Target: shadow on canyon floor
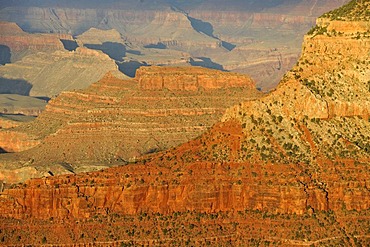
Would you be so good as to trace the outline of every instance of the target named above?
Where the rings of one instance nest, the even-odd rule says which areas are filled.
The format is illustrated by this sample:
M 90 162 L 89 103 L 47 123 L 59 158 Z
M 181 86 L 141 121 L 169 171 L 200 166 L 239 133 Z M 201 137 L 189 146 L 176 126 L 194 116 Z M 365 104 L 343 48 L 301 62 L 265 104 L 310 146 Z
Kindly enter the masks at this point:
M 145 45 L 144 48 L 148 48 L 159 49 L 167 49 L 167 46 L 161 42 L 156 43 L 158 44 L 153 44 Z
M 119 62 L 123 62 L 123 57 L 125 57 L 127 52 L 126 48 L 123 44 L 115 42 L 105 42 L 102 44 L 85 44 L 84 46 L 90 49 L 99 50 L 106 54 L 107 55 L 112 59 Z
M 60 40 L 62 43 L 65 49 L 69 51 L 74 51 L 79 47 L 76 41 L 72 40 L 69 40 L 61 39 Z
M 4 65 L 8 63 L 11 63 L 11 51 L 9 47 L 5 45 L 0 45 L 0 65 Z
M 187 16 L 192 26 L 197 32 L 202 33 L 210 37 L 221 41 L 221 46 L 229 51 L 233 50 L 236 46 L 234 44 L 224 41 L 221 40 L 213 34 L 214 30 L 214 29 L 211 23 L 207 22 L 188 16 Z
M 11 79 L 0 77 L 0 94 L 17 94 L 27 96 L 29 96 L 29 94 L 33 86 L 32 84 L 25 80 L 21 79 Z
M 204 57 L 197 57 L 198 60 L 194 60 L 192 57 L 190 60 L 190 64 L 193 66 L 198 66 L 206 68 L 217 69 L 217 70 L 226 71 L 221 64 L 216 63 L 211 60 L 210 58 Z
M 137 61 L 128 61 L 126 62 L 116 62 L 117 65 L 120 72 L 124 73 L 126 75 L 131 77 L 135 77 L 136 71 L 138 69 L 142 66 L 149 66 L 146 62 L 141 63 Z

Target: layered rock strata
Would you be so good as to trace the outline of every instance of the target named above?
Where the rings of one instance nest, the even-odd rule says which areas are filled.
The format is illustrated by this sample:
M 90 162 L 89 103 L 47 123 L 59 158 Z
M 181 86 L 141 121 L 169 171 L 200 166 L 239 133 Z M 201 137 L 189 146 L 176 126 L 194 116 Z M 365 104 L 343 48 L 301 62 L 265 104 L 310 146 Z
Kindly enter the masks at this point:
M 150 3 L 131 1 L 123 3 L 110 2 L 98 7 L 85 2 L 78 4 L 76 8 L 61 7 L 73 4 L 69 3 L 56 6 L 50 3 L 41 7 L 34 3 L 27 3 L 4 7 L 0 12 L 0 19 L 16 22 L 25 30 L 30 32 L 59 33 L 71 33 L 82 39 L 90 39 L 96 44 L 100 39 L 89 35 L 105 32 L 109 42 L 119 42 L 123 39 L 134 47 L 125 59 L 135 69 L 139 66 L 147 64 L 154 65 L 175 65 L 187 63 L 218 69 L 223 69 L 253 75 L 257 83 L 257 87 L 267 91 L 275 88 L 282 75 L 295 64 L 299 54 L 302 35 L 314 24 L 314 18 L 328 10 L 340 5 L 349 0 L 323 1 L 297 1 L 293 3 L 284 1 L 276 3 L 248 1 L 241 2 L 238 0 L 229 2 L 220 1 L 211 3 L 205 2 L 200 3 L 196 2 L 187 3 L 179 1 L 170 4 L 165 1 Z M 134 76 L 133 72 L 123 68 L 122 71 L 130 76 Z M 193 63 L 187 58 L 191 57 L 199 62 Z M 248 50 L 242 49 L 246 45 Z
M 204 71 L 194 67 L 172 68 L 151 67 L 147 68 L 143 67 L 137 72 L 136 76 L 140 89 L 147 90 L 162 90 L 166 89 L 175 91 L 180 90 L 191 91 L 210 90 L 232 88 L 248 88 L 254 91 L 255 86 L 247 76 L 235 73 L 226 73 L 219 71 L 212 71 L 212 73 L 204 73 Z
M 254 87 L 254 83 L 248 76 L 194 67 L 164 68 L 158 67 L 143 67 L 138 70 L 136 78 L 131 80 L 122 80 L 108 74 L 98 82 L 84 90 L 61 93 L 58 97 L 50 101 L 45 110 L 35 121 L 4 132 L 4 139 L 0 146 L 7 152 L 20 151 L 18 146 L 13 148 L 5 140 L 8 133 L 22 133 L 30 135 L 31 140 L 37 139 L 39 143 L 33 142 L 34 146 L 28 146 L 28 151 L 15 155 L 14 159 L 26 163 L 32 158 L 34 165 L 41 164 L 41 170 L 46 168 L 42 164 L 49 163 L 66 162 L 73 165 L 76 169 L 82 166 L 89 170 L 89 165 L 100 163 L 112 164 L 116 162 L 128 161 L 147 153 L 163 150 L 173 147 L 196 137 L 206 130 L 219 120 L 226 108 L 236 104 L 241 100 L 253 99 L 262 95 Z M 8 161 L 13 159 L 9 154 L 4 156 L 2 164 L 10 169 L 14 169 L 11 164 L 20 162 Z
M 271 244 L 296 246 L 319 245 L 368 245 L 370 215 L 369 166 L 370 158 L 369 87 L 369 35 L 357 29 L 350 33 L 337 36 L 319 21 L 317 27 L 305 37 L 304 52 L 297 66 L 283 78 L 278 88 L 268 95 L 256 100 L 245 102 L 228 110 L 222 121 L 198 138 L 170 150 L 144 158 L 136 163 L 92 173 L 36 179 L 3 191 L 1 198 L 1 212 L 6 223 L 19 218 L 21 223 L 32 218 L 49 226 L 60 226 L 63 219 L 73 225 L 76 233 L 80 228 L 76 224 L 83 222 L 88 225 L 102 226 L 104 230 L 88 236 L 89 240 L 107 237 L 106 244 L 118 243 L 123 244 L 185 244 L 193 243 L 235 245 L 246 245 Z M 369 7 L 369 1 L 353 1 L 343 9 L 362 18 L 360 10 Z M 125 226 L 139 226 L 138 230 L 117 231 L 120 219 L 131 222 Z M 85 243 L 81 236 L 67 239 Z M 7 238 L 15 239 L 16 235 L 7 230 Z M 142 222 L 152 222 L 150 230 L 144 227 Z M 56 241 L 56 234 L 48 234 L 49 239 Z M 191 229 L 204 229 L 194 233 Z M 347 46 L 353 48 L 350 55 Z M 343 18 L 344 24 L 351 20 Z
M 51 53 L 47 52 L 39 52 L 35 54 L 31 54 L 24 57 L 20 61 L 0 67 L 0 88 L 3 93 L 17 93 L 26 95 L 54 97 L 62 91 L 85 88 L 98 80 L 110 71 L 116 71 L 117 76 L 124 78 L 125 76 L 118 72 L 118 67 L 112 59 L 107 55 L 102 52 L 83 47 L 79 47 L 75 51 L 59 50 Z M 19 86 L 15 88 L 14 83 L 19 82 Z
M 35 53 L 43 51 L 46 52 L 50 52 L 58 50 L 65 50 L 61 40 L 73 40 L 72 36 L 67 34 L 30 34 L 22 30 L 16 23 L 4 22 L 0 22 L 0 44 L 5 45 L 10 48 L 10 52 L 12 53 L 11 61 L 15 61 L 20 59 L 24 56 L 28 54 Z

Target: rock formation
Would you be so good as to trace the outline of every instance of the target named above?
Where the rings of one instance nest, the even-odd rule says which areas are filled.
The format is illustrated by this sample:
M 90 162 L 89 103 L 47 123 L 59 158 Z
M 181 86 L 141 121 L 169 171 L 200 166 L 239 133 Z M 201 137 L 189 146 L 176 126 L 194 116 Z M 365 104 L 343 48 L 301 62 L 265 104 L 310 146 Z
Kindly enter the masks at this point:
M 100 51 L 93 50 L 82 47 L 78 47 L 76 51 L 59 50 L 52 53 L 40 52 L 26 56 L 21 60 L 11 64 L 7 64 L 0 67 L 0 88 L 3 93 L 16 93 L 37 96 L 45 96 L 52 97 L 59 94 L 61 91 L 85 88 L 102 77 L 109 71 L 114 71 L 118 72 L 118 68 L 114 61 Z M 15 91 L 21 89 L 23 84 L 27 88 L 26 93 Z M 15 89 L 12 82 L 24 81 Z
M 0 197 L 0 212 L 8 227 L 1 234 L 5 243 L 56 243 L 61 242 L 59 232 L 67 231 L 63 242 L 87 244 L 95 241 L 102 245 L 120 244 L 125 245 L 206 245 L 243 246 L 264 244 L 289 246 L 326 245 L 332 246 L 369 245 L 370 199 L 369 183 L 370 173 L 368 165 L 370 161 L 369 83 L 370 45 L 368 32 L 360 28 L 369 24 L 367 12 L 370 8 L 370 1 L 354 1 L 324 16 L 305 38 L 302 55 L 298 63 L 282 80 L 277 89 L 262 98 L 244 102 L 228 110 L 221 121 L 200 137 L 170 150 L 144 157 L 136 163 L 107 169 L 99 172 L 35 179 L 4 190 Z M 38 231 L 30 227 L 36 223 L 41 226 Z M 337 21 L 341 21 L 346 32 L 342 31 Z M 36 231 L 40 235 L 33 235 L 28 233 Z
M 103 30 L 95 28 L 90 28 L 90 29 L 80 35 L 77 36 L 77 41 L 82 43 L 81 47 L 84 44 L 102 44 L 106 42 L 124 43 L 124 41 L 121 36 L 121 35 L 118 31 L 114 29 L 108 30 Z
M 67 163 L 72 164 L 76 172 L 94 169 L 97 163 L 101 163 L 111 165 L 117 162 L 128 161 L 147 153 L 163 150 L 173 147 L 196 137 L 205 131 L 220 119 L 226 108 L 236 104 L 241 100 L 253 99 L 262 95 L 254 88 L 254 83 L 249 77 L 244 75 L 194 67 L 188 67 L 166 68 L 153 66 L 140 68 L 135 78 L 131 80 L 122 80 L 115 77 L 110 73 L 103 78 L 86 89 L 78 91 L 63 92 L 57 97 L 51 100 L 42 114 L 34 121 L 6 131 L 1 133 L 0 147 L 7 152 L 16 152 L 31 149 L 18 154 L 7 154 L 2 156 L 2 171 L 9 169 L 13 170 L 18 168 L 20 164 L 29 164 L 29 160 L 33 160 L 31 166 L 39 166 L 41 176 L 50 169 L 45 164 Z M 24 145 L 19 144 L 23 137 Z
M 253 76 L 257 83 L 257 87 L 267 91 L 275 88 L 281 76 L 293 66 L 298 58 L 303 35 L 313 24 L 316 17 L 328 10 L 339 6 L 349 0 L 331 0 L 319 1 L 311 0 L 299 1 L 259 2 L 247 0 L 243 1 L 238 0 L 210 2 L 206 1 L 192 1 L 188 3 L 181 1 L 158 1 L 154 3 L 148 2 L 132 1 L 118 2 L 114 1 L 106 2 L 102 5 L 89 2 L 83 2 L 76 4 L 69 1 L 56 5 L 49 2 L 41 6 L 29 1 L 21 0 L 16 4 L 11 5 L 4 3 L 4 8 L 0 10 L 0 19 L 16 22 L 27 32 L 64 33 L 72 34 L 82 39 L 83 44 L 97 44 L 100 39 L 101 33 L 105 33 L 105 42 L 120 43 L 123 39 L 126 46 L 130 46 L 131 53 L 127 51 L 124 63 L 119 65 L 121 71 L 133 77 L 138 66 L 146 65 L 172 65 L 188 63 L 194 65 L 249 74 Z M 96 34 L 99 38 L 90 36 Z M 87 40 L 94 42 L 86 43 Z
M 40 52 L 52 52 L 58 50 L 64 50 L 61 40 L 73 40 L 72 36 L 67 34 L 30 34 L 24 31 L 15 23 L 4 22 L 0 22 L 0 44 L 8 46 L 10 49 L 12 61 L 16 61 L 20 59 L 24 56 L 28 54 Z
M 134 78 L 137 69 L 142 66 L 156 65 L 165 66 L 187 66 L 190 62 L 190 54 L 186 52 L 172 49 L 160 42 L 148 43 L 142 42 L 137 44 L 130 42 L 115 29 L 103 30 L 95 28 L 92 28 L 76 37 L 76 40 L 80 47 L 85 47 L 97 50 L 100 50 L 116 61 L 117 64 L 120 71 L 129 76 Z
M 67 34 L 47 34 L 27 33 L 22 30 L 14 23 L 0 22 L 0 45 L 7 48 L 11 55 L 11 59 L 4 62 L 5 66 L 0 66 L 0 93 L 16 94 L 38 96 L 45 96 L 52 97 L 64 90 L 80 89 L 88 86 L 92 83 L 98 80 L 109 71 L 118 71 L 118 67 L 112 59 L 102 52 L 82 47 L 76 47 L 70 50 L 66 42 L 76 43 L 72 36 Z M 12 104 L 11 100 L 8 104 Z
M 145 90 L 163 90 L 167 89 L 173 91 L 184 90 L 189 91 L 209 90 L 231 88 L 246 88 L 251 90 L 255 89 L 255 86 L 247 76 L 241 74 L 231 73 L 226 73 L 218 71 L 214 71 L 206 73 L 201 69 L 194 67 L 172 68 L 150 67 L 143 67 L 136 73 L 136 79 L 138 80 L 139 88 Z

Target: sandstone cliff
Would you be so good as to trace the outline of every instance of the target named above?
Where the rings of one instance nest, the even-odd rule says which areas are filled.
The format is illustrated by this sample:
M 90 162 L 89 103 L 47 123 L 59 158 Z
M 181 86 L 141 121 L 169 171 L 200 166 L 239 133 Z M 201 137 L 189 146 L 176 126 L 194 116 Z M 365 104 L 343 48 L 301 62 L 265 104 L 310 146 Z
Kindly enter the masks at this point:
M 13 162 L 8 161 L 9 154 L 3 164 L 3 169 L 15 169 L 22 162 L 26 163 L 31 159 L 35 161 L 31 165 L 40 167 L 40 174 L 43 175 L 48 168 L 45 164 L 65 162 L 73 165 L 76 171 L 95 169 L 95 164 L 102 163 L 111 165 L 117 162 L 128 161 L 147 153 L 168 149 L 185 142 L 198 136 L 218 121 L 226 109 L 242 100 L 254 99 L 262 94 L 254 88 L 254 82 L 247 76 L 238 74 L 193 67 L 166 68 L 153 66 L 140 68 L 135 78 L 131 80 L 121 80 L 109 73 L 98 82 L 84 90 L 68 92 L 63 92 L 57 97 L 51 100 L 44 111 L 35 121 L 4 132 L 0 147 L 9 152 L 15 152 L 30 149 L 15 156 Z M 35 136 L 38 142 L 32 142 L 33 145 L 11 146 L 12 142 L 7 141 L 13 136 L 19 137 L 21 134 Z
M 149 67 L 143 67 L 135 74 L 139 84 L 139 88 L 146 90 L 162 90 L 166 89 L 171 90 L 179 90 L 192 91 L 207 90 L 231 88 L 248 88 L 252 90 L 255 88 L 253 81 L 247 76 L 235 73 L 226 73 L 214 70 L 210 73 L 206 73 L 198 68 L 194 67 L 173 68 Z
M 159 1 L 155 3 L 134 1 L 127 1 L 123 3 L 111 2 L 100 5 L 98 9 L 95 4 L 85 2 L 78 4 L 73 4 L 73 8 L 64 7 L 72 4 L 71 2 L 55 5 L 47 3 L 42 6 L 32 3 L 8 6 L 0 10 L 0 19 L 16 22 L 25 30 L 30 32 L 59 33 L 70 33 L 82 39 L 84 44 L 90 39 L 90 44 L 96 44 L 100 41 L 120 43 L 124 39 L 125 45 L 130 45 L 127 51 L 124 63 L 119 65 L 122 72 L 133 77 L 135 69 L 142 65 L 182 65 L 186 63 L 210 68 L 227 70 L 252 75 L 256 82 L 258 88 L 268 91 L 276 87 L 282 75 L 294 65 L 299 55 L 301 42 L 301 38 L 314 23 L 314 19 L 325 11 L 341 5 L 348 0 L 300 1 L 263 2 L 234 0 L 229 2 L 219 1 L 210 3 L 206 1 L 185 3 L 181 1 L 170 2 L 164 1 Z M 191 63 L 190 57 L 194 60 L 201 60 L 197 63 Z M 105 32 L 103 40 L 99 35 Z M 245 47 L 250 49 L 237 49 Z M 90 35 L 99 36 L 94 38 Z
M 33 219 L 43 225 L 42 229 L 56 227 L 67 229 L 62 223 L 67 223 L 74 235 L 66 238 L 68 242 L 88 243 L 98 239 L 103 245 L 115 244 L 222 245 L 282 245 L 287 246 L 329 245 L 334 246 L 369 245 L 370 199 L 369 183 L 370 175 L 369 167 L 370 157 L 369 88 L 369 35 L 358 30 L 338 35 L 327 31 L 327 26 L 318 21 L 318 26 L 306 36 L 302 56 L 296 67 L 284 77 L 276 90 L 261 98 L 242 103 L 228 110 L 222 121 L 198 138 L 162 153 L 144 157 L 136 163 L 91 173 L 36 179 L 5 190 L 1 195 L 0 211 L 10 228 L 3 234 L 5 241 L 16 241 L 17 235 L 10 230 L 18 228 L 16 219 L 23 223 Z M 368 1 L 353 1 L 349 7 L 357 16 L 363 8 L 369 9 Z M 44 236 L 51 243 L 58 243 L 56 229 Z M 94 227 L 100 229 L 87 236 L 82 237 L 81 233 Z M 20 234 L 21 238 L 31 239 L 25 234 Z M 41 241 L 40 236 L 32 242 Z M 343 19 L 344 25 L 350 20 Z

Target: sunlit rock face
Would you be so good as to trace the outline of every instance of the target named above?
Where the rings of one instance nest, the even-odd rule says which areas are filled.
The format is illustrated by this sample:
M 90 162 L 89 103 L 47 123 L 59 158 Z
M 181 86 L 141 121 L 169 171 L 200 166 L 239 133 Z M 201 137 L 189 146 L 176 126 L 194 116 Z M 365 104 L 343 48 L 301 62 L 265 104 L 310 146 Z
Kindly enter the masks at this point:
M 84 90 L 64 92 L 49 102 L 45 110 L 35 121 L 23 124 L 13 129 L 8 129 L 1 132 L 0 147 L 7 152 L 28 151 L 17 154 L 6 154 L 3 159 L 3 170 L 10 169 L 16 172 L 20 164 L 40 167 L 40 177 L 52 165 L 65 162 L 71 164 L 79 171 L 95 170 L 97 166 L 112 165 L 118 162 L 133 160 L 142 155 L 173 147 L 197 137 L 218 121 L 227 108 L 238 103 L 242 100 L 256 99 L 262 95 L 255 87 L 254 81 L 249 77 L 245 75 L 196 67 L 143 67 L 138 70 L 135 79 L 122 80 L 109 73 L 100 80 Z

